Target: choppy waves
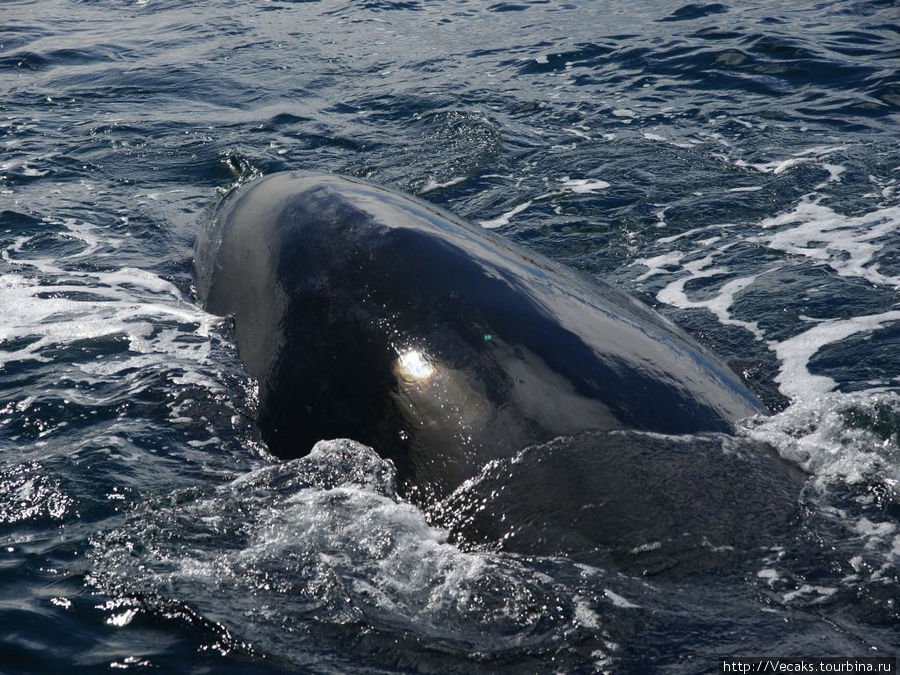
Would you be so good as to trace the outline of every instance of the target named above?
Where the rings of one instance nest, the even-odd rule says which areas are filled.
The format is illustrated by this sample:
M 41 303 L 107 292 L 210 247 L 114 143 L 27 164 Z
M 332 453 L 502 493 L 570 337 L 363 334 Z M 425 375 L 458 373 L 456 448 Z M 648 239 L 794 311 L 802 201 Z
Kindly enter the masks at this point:
M 866 654 L 895 647 L 898 612 L 900 433 L 898 107 L 896 6 L 890 2 L 545 4 L 541 3 L 274 1 L 253 7 L 230 0 L 79 3 L 6 2 L 0 53 L 0 545 L 5 605 L 0 610 L 11 672 L 92 672 L 106 667 L 229 672 L 307 668 L 318 671 L 694 671 L 726 653 Z M 199 217 L 228 186 L 282 168 L 353 174 L 417 194 L 540 252 L 629 289 L 724 356 L 774 412 L 773 417 L 745 421 L 736 444 L 765 442 L 808 475 L 797 497 L 794 530 L 725 565 L 710 547 L 707 563 L 721 568 L 701 581 L 579 564 L 563 556 L 520 556 L 456 538 L 438 527 L 444 515 L 400 500 L 390 485 L 390 466 L 352 442 L 324 443 L 307 459 L 273 465 L 253 427 L 254 385 L 243 374 L 226 325 L 196 309 L 190 292 L 191 241 Z M 481 486 L 531 460 L 486 469 Z M 716 453 L 715 440 L 688 438 L 685 447 Z M 636 558 L 668 550 L 647 542 Z

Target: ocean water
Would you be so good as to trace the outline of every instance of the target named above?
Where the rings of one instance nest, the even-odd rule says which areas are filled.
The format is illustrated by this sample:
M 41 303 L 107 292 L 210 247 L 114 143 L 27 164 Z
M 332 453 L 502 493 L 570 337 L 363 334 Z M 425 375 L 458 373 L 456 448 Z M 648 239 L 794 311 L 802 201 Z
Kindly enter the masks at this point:
M 0 670 L 4 673 L 92 673 L 115 669 L 202 673 L 551 672 L 691 673 L 717 669 L 718 658 L 737 655 L 892 656 L 900 652 L 900 87 L 900 11 L 893 1 L 692 3 L 676 2 L 417 1 L 7 0 L 0 5 Z M 566 556 L 528 557 L 450 537 L 447 522 L 467 507 L 463 494 L 426 509 L 397 497 L 391 466 L 352 440 L 321 442 L 306 458 L 280 463 L 268 454 L 253 425 L 255 388 L 239 361 L 227 323 L 198 309 L 191 287 L 192 244 L 198 222 L 228 189 L 262 174 L 291 169 L 348 174 L 416 194 L 529 248 L 632 292 L 724 357 L 773 413 L 740 423 L 739 437 L 641 437 L 638 444 L 700 474 L 740 476 L 689 485 L 700 529 L 686 566 L 670 557 L 678 518 L 631 545 L 626 564 L 590 565 Z M 771 500 L 764 474 L 728 470 L 746 448 L 772 446 L 779 470 L 798 476 L 798 491 L 785 503 Z M 539 470 L 534 449 L 478 478 L 485 486 L 521 480 Z M 738 551 L 716 539 L 735 524 L 766 533 Z M 579 462 L 587 439 L 559 439 L 543 450 Z M 641 494 L 642 466 L 631 466 L 632 493 Z

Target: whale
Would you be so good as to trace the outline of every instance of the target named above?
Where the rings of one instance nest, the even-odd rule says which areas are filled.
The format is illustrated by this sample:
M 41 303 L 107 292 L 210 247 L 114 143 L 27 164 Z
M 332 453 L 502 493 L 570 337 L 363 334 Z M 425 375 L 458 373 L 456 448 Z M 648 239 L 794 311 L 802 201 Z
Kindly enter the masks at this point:
M 257 426 L 272 455 L 286 459 L 304 456 L 320 438 L 353 438 L 394 463 L 402 490 L 440 500 L 492 462 L 512 460 L 521 449 L 585 431 L 612 433 L 633 431 L 664 434 L 733 433 L 736 421 L 767 411 L 727 364 L 658 313 L 612 285 L 570 269 L 420 199 L 353 177 L 290 171 L 271 174 L 244 183 L 221 199 L 199 226 L 194 253 L 195 290 L 200 303 L 209 313 L 232 318 L 238 353 L 247 372 L 258 384 Z
M 430 509 L 432 522 L 443 529 L 457 545 L 474 550 L 508 551 L 520 555 L 564 558 L 579 563 L 644 576 L 684 577 L 714 571 L 719 578 L 733 574 L 742 579 L 759 554 L 792 540 L 803 518 L 800 495 L 808 475 L 766 443 L 745 436 L 714 433 L 669 435 L 631 430 L 587 431 L 525 448 L 510 459 L 493 461 Z

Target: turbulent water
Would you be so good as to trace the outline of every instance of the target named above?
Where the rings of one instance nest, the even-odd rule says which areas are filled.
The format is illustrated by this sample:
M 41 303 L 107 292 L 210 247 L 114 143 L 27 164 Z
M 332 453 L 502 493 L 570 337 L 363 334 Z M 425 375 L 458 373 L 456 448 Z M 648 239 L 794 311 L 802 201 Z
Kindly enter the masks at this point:
M 50 673 L 150 668 L 170 672 L 694 672 L 717 668 L 717 657 L 739 655 L 895 655 L 900 647 L 900 157 L 898 137 L 900 14 L 892 1 L 696 3 L 670 2 L 512 2 L 145 0 L 6 0 L 0 11 L 0 671 Z M 632 544 L 630 563 L 593 566 L 566 556 L 527 557 L 455 540 L 440 528 L 465 495 L 425 510 L 396 496 L 391 465 L 353 441 L 321 442 L 307 458 L 281 463 L 269 456 L 253 425 L 255 386 L 242 370 L 227 324 L 197 308 L 191 287 L 192 241 L 200 218 L 229 187 L 286 168 L 349 174 L 421 196 L 525 246 L 631 291 L 723 356 L 774 414 L 741 423 L 740 438 L 646 436 L 645 451 L 677 456 L 699 476 L 733 456 L 732 443 L 769 443 L 803 482 L 791 502 L 773 513 L 763 481 L 744 473 L 707 512 L 709 541 L 695 545 L 688 570 L 640 561 L 671 544 L 665 532 Z M 768 538 L 732 556 L 715 541 L 720 515 L 741 512 L 747 523 L 784 522 Z M 525 480 L 541 470 L 534 448 L 506 466 L 488 466 L 482 482 Z M 560 439 L 543 450 L 578 457 L 584 439 Z

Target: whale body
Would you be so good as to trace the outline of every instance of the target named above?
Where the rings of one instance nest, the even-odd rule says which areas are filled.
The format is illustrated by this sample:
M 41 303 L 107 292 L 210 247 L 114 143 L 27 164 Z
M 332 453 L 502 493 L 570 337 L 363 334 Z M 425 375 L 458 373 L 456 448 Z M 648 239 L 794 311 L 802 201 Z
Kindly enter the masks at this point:
M 233 316 L 236 341 L 245 368 L 259 383 L 258 427 L 271 452 L 284 459 L 305 455 L 319 438 L 349 437 L 372 447 L 395 463 L 402 484 L 445 496 L 491 461 L 508 459 L 527 446 L 588 430 L 634 430 L 674 434 L 733 431 L 734 421 L 766 411 L 728 366 L 663 317 L 624 293 L 524 249 L 424 201 L 353 178 L 286 171 L 254 180 L 230 192 L 201 227 L 195 247 L 196 292 L 207 312 Z

